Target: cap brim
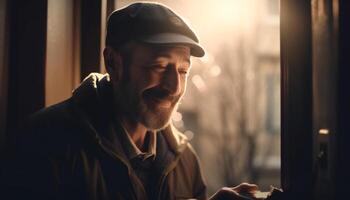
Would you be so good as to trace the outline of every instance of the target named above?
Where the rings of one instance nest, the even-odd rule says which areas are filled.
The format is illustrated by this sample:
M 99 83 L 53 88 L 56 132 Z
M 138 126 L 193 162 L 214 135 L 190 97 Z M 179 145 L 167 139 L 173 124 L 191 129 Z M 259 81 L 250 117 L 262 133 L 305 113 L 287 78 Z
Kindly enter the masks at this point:
M 190 47 L 191 51 L 191 55 L 197 57 L 202 57 L 206 54 L 205 53 L 204 49 L 196 42 L 190 38 L 180 34 L 172 33 L 162 33 L 158 34 L 137 38 L 141 41 L 146 43 L 157 44 L 182 44 Z

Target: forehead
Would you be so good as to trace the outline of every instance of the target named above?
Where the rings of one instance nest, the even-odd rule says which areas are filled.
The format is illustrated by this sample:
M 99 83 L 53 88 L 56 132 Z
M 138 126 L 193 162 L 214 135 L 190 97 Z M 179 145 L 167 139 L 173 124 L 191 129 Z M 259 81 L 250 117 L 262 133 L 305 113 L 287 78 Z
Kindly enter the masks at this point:
M 153 45 L 150 47 L 152 52 L 155 54 L 168 53 L 172 53 L 181 55 L 186 56 L 190 56 L 190 48 L 186 46 L 180 45 Z

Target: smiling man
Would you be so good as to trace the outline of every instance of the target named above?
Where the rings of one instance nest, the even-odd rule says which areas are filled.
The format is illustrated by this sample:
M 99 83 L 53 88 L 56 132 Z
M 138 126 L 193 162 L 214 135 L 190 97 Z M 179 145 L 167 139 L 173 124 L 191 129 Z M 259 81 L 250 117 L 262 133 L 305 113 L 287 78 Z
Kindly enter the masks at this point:
M 32 116 L 24 131 L 23 137 L 19 140 L 13 159 L 8 160 L 9 167 L 3 172 L 5 193 L 13 199 L 81 199 L 101 200 L 118 199 L 206 199 L 206 187 L 203 180 L 198 159 L 187 138 L 172 126 L 170 118 L 184 94 L 191 65 L 191 56 L 201 57 L 205 54 L 196 35 L 182 19 L 170 9 L 162 5 L 153 3 L 135 3 L 112 13 L 108 20 L 106 42 L 104 57 L 108 74 L 104 75 L 96 73 L 90 74 L 73 93 L 72 97 L 65 101 L 42 110 Z M 254 185 L 244 184 L 235 188 L 225 188 L 218 191 L 212 199 L 248 199 L 239 195 L 238 192 L 251 193 L 257 189 Z
M 119 109 L 116 113 L 120 113 L 122 118 L 127 120 L 129 123 L 136 122 L 148 129 L 155 130 L 161 129 L 168 125 L 170 117 L 178 102 L 184 93 L 186 85 L 187 77 L 190 67 L 190 48 L 182 45 L 164 46 L 157 46 L 150 44 L 132 42 L 127 44 L 128 50 L 132 52 L 130 56 L 126 72 L 123 74 L 123 60 L 119 53 L 109 46 L 105 50 L 106 63 L 114 63 L 107 66 L 107 70 L 110 75 L 114 89 L 115 107 Z M 118 76 L 124 74 L 124 79 Z

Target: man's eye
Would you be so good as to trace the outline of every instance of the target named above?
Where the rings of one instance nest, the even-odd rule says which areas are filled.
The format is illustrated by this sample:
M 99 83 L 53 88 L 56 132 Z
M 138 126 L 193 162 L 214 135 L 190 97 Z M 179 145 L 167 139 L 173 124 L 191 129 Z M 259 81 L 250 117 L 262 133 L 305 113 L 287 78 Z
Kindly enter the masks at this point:
M 166 67 L 161 65 L 153 65 L 155 66 L 152 66 L 151 65 L 150 70 L 157 72 L 164 72 L 166 69 Z
M 188 73 L 188 70 L 179 70 L 179 73 L 185 75 L 189 74 Z

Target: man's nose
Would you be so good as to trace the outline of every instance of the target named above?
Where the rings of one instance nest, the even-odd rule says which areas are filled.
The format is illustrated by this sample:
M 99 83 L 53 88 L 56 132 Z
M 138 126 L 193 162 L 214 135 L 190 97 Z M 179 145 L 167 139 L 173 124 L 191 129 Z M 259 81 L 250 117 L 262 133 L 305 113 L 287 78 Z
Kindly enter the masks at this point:
M 169 93 L 169 94 L 173 96 L 177 96 L 181 94 L 181 86 L 180 75 L 177 69 L 169 69 L 165 74 L 163 78 L 163 82 L 162 84 L 164 89 L 166 89 Z

